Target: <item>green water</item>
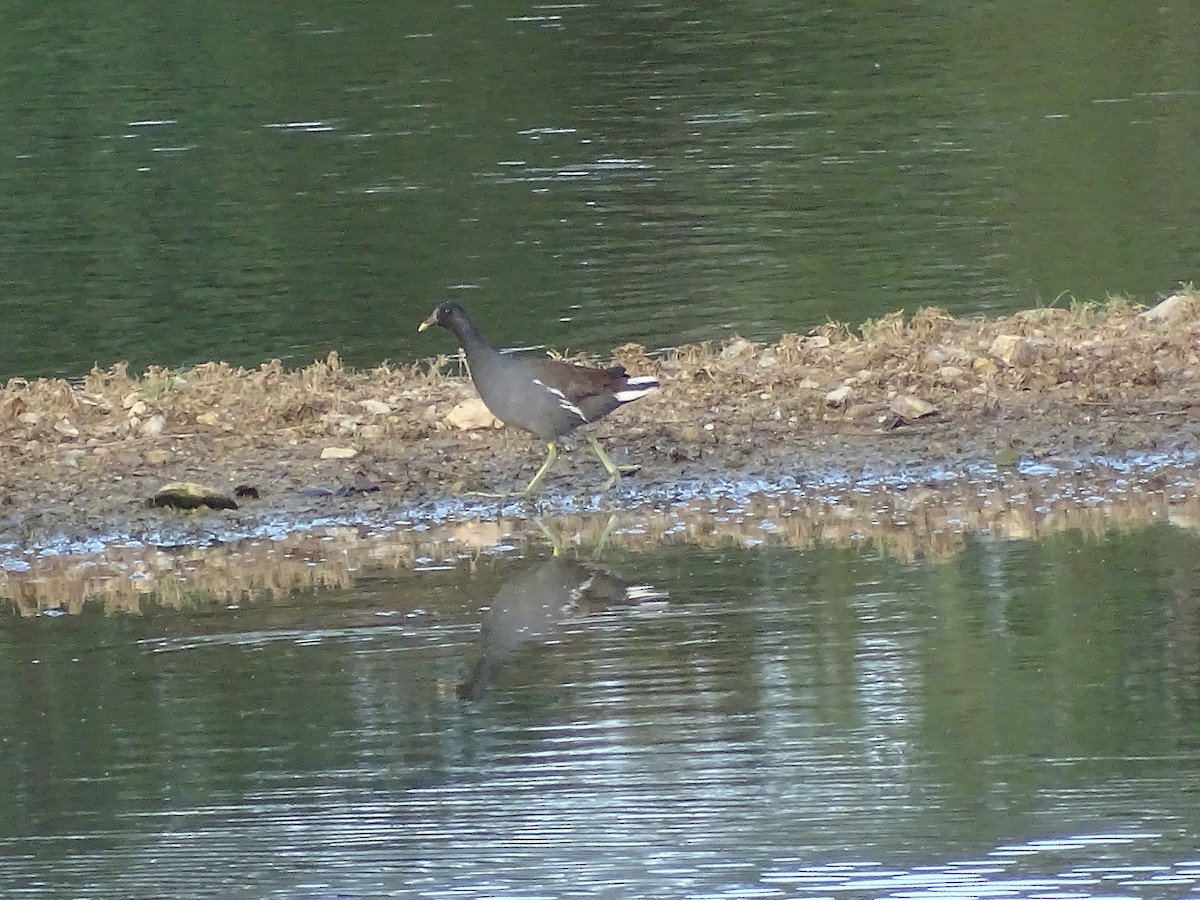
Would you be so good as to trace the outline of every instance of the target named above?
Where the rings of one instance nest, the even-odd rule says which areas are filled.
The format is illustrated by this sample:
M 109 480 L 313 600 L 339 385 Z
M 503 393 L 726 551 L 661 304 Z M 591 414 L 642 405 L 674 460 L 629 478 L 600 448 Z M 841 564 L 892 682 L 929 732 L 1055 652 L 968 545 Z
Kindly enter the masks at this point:
M 1200 890 L 1200 543 L 1193 534 L 1166 527 L 1093 539 L 1070 533 L 1039 543 L 975 540 L 957 558 L 908 566 L 847 551 L 662 549 L 653 555 L 608 555 L 603 571 L 569 558 L 484 558 L 475 569 L 375 572 L 357 589 L 188 613 L 145 607 L 141 616 L 8 618 L 0 632 L 0 765 L 10 785 L 0 804 L 0 894 L 35 897 L 595 897 L 1044 896 L 1178 898 Z M 634 585 L 651 585 L 668 598 L 630 600 Z
M 629 339 L 658 347 L 740 333 L 754 338 L 933 303 L 961 312 L 1012 310 L 1068 292 L 1085 299 L 1120 291 L 1148 299 L 1196 276 L 1200 198 L 1200 55 L 1192 52 L 1198 12 L 1191 4 L 1066 2 L 1039 9 L 950 3 L 809 5 L 777 2 L 702 7 L 683 2 L 544 5 L 388 2 L 270 5 L 216 3 L 15 4 L 0 14 L 0 376 L 85 373 L 93 363 L 180 366 L 217 357 L 248 366 L 276 356 L 302 365 L 335 349 L 356 366 L 434 354 L 413 330 L 435 302 L 451 294 L 469 302 L 500 345 L 543 343 L 602 352 Z

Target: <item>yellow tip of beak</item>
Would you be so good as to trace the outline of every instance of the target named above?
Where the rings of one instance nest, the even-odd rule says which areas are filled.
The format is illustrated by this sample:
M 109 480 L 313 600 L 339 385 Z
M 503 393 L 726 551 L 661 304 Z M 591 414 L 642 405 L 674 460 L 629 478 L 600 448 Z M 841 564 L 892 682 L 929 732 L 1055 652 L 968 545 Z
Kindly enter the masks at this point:
M 422 332 L 426 330 L 429 326 L 429 321 L 422 321 L 418 327 L 418 332 Z

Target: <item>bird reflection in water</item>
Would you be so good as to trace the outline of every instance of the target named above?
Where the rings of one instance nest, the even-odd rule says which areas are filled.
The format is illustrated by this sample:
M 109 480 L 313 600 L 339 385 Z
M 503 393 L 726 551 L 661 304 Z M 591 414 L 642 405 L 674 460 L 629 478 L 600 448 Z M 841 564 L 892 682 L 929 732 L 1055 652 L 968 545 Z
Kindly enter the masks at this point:
M 510 659 L 525 645 L 552 642 L 565 624 L 599 613 L 624 607 L 635 607 L 642 610 L 656 609 L 665 602 L 666 594 L 648 585 L 634 584 L 594 566 L 560 556 L 557 550 L 554 556 L 525 570 L 504 584 L 492 599 L 483 616 L 478 655 L 468 675 L 455 689 L 459 699 L 475 700 Z

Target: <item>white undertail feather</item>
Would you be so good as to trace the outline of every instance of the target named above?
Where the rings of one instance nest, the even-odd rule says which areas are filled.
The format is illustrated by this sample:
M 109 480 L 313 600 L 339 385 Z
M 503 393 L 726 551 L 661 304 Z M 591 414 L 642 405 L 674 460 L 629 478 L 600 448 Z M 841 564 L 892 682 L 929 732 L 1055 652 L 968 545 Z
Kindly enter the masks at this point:
M 641 376 L 626 379 L 626 389 L 617 392 L 613 395 L 621 403 L 626 403 L 641 398 L 659 387 L 659 382 L 655 378 L 647 376 Z
M 666 591 L 659 588 L 653 585 L 645 584 L 634 584 L 626 587 L 625 592 L 626 598 L 634 602 L 643 602 L 658 601 L 667 599 L 669 595 Z

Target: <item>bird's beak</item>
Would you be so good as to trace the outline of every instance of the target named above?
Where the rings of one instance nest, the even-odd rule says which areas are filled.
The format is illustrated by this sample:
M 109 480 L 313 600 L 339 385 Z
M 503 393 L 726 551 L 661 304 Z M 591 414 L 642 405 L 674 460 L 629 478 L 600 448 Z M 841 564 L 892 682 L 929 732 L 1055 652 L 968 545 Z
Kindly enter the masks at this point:
M 436 325 L 436 312 L 432 314 L 422 322 L 420 324 L 418 328 L 418 332 L 422 332 L 434 325 Z

